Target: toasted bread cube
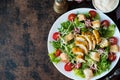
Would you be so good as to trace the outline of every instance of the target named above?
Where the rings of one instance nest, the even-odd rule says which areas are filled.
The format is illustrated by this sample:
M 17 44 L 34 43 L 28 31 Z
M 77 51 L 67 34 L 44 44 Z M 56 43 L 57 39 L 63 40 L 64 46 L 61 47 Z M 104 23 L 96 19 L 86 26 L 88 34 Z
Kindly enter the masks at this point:
M 94 60 L 98 62 L 100 61 L 100 53 L 96 52 L 91 52 L 91 53 L 90 57 Z
M 69 33 L 69 34 L 65 36 L 65 40 L 68 41 L 72 40 L 74 37 L 75 36 L 71 33 Z
M 84 14 L 79 14 L 78 17 L 78 21 L 82 21 L 87 19 L 86 18 Z
M 110 48 L 110 52 L 116 52 L 114 53 L 119 52 L 119 46 L 115 44 L 116 45 L 111 45 Z
M 92 28 L 96 29 L 100 28 L 100 21 L 98 20 L 94 20 L 96 21 L 92 21 L 92 26 L 93 24 Z
M 100 43 L 100 47 L 103 48 L 108 46 L 109 44 L 108 40 L 104 38 L 103 37 Z
M 68 54 L 62 53 L 61 52 L 60 57 L 62 61 L 67 63 L 68 61 L 69 63 L 69 59 L 67 55 Z
M 83 71 L 83 72 L 85 76 L 86 80 L 90 80 L 94 75 L 92 70 L 88 68 Z

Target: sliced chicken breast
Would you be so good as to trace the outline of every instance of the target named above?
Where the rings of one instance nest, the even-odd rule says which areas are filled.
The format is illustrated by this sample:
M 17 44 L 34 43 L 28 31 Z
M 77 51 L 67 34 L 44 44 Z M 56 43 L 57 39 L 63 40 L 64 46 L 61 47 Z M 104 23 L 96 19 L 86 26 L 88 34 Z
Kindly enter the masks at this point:
M 92 48 L 92 40 L 90 35 L 84 35 L 84 36 L 88 42 L 89 48 L 90 51 Z
M 84 42 L 88 49 L 88 42 L 84 36 L 80 35 L 76 37 L 75 40 L 79 41 Z
M 99 42 L 100 44 L 101 39 L 100 35 L 98 31 L 99 30 L 93 30 L 93 35 L 94 35 L 98 45 Z
M 75 45 L 80 47 L 80 48 L 84 50 L 85 54 L 88 54 L 88 51 L 87 47 L 84 42 L 79 41 L 75 41 Z
M 95 36 L 93 35 L 91 36 L 93 45 L 92 46 L 92 50 L 94 50 L 97 42 L 96 41 Z
M 83 59 L 83 56 L 78 55 L 76 58 L 77 63 L 87 62 Z
M 74 54 L 84 56 L 84 50 L 78 47 L 74 47 L 73 46 L 72 51 Z

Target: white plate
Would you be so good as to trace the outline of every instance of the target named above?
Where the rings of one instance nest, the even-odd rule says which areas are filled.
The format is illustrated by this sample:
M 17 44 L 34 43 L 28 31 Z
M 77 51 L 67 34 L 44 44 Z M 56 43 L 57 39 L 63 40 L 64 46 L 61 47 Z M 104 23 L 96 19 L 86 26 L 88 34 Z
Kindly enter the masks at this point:
M 60 24 L 65 21 L 66 21 L 69 14 L 72 13 L 83 13 L 91 11 L 89 10 L 93 10 L 95 9 L 85 8 L 77 8 L 79 9 L 75 9 L 67 12 L 59 17 L 54 23 L 49 33 L 48 38 L 47 47 L 48 45 L 48 51 L 49 53 L 53 52 L 53 48 L 51 44 L 50 45 L 50 41 L 53 41 L 52 36 L 53 33 L 59 30 L 57 29 L 62 26 Z M 64 68 L 64 63 L 61 62 L 57 64 L 53 63 L 54 65 L 58 70 L 59 71 L 66 76 L 72 79 L 77 80 L 86 80 L 83 78 L 81 78 L 75 75 L 72 71 L 70 72 L 65 71 Z M 115 54 L 117 54 L 117 57 L 115 61 L 113 62 L 112 63 L 109 70 L 104 72 L 101 74 L 92 78 L 91 80 L 95 80 L 100 78 L 106 75 L 107 74 L 114 68 L 118 61 L 120 56 L 120 52 Z M 101 18 L 101 20 L 105 20 L 104 19 L 111 21 L 109 22 L 115 24 L 109 17 L 101 12 L 102 11 L 95 10 L 98 14 L 99 12 L 99 14 Z M 118 29 L 116 26 L 115 31 L 114 37 L 115 36 L 118 38 L 119 42 L 118 43 L 120 47 L 120 34 Z

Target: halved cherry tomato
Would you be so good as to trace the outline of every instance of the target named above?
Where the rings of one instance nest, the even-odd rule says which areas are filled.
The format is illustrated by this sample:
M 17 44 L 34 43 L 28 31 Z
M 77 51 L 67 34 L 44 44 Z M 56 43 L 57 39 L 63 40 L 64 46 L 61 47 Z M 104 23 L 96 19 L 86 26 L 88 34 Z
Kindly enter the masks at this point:
M 92 10 L 90 10 L 89 13 L 92 18 L 96 16 L 97 15 L 96 11 Z
M 64 67 L 65 71 L 71 71 L 73 69 L 74 65 L 72 63 L 68 62 L 69 63 L 66 63 Z
M 110 24 L 108 20 L 103 20 L 101 23 L 102 26 L 109 27 Z
M 55 34 L 54 32 L 52 37 L 54 40 L 58 40 L 60 33 L 59 32 L 55 32 Z
M 74 21 L 75 17 L 76 19 L 76 14 L 72 13 L 70 15 L 69 13 L 68 20 L 70 21 Z
M 113 61 L 117 58 L 116 57 L 115 53 L 112 52 L 108 54 L 108 59 L 109 61 Z
M 61 52 L 60 48 L 59 50 L 58 48 L 55 53 L 56 58 L 57 57 L 60 56 Z
M 110 40 L 108 41 L 112 44 L 111 45 L 117 44 L 118 43 L 118 39 L 116 37 L 112 37 L 108 39 Z

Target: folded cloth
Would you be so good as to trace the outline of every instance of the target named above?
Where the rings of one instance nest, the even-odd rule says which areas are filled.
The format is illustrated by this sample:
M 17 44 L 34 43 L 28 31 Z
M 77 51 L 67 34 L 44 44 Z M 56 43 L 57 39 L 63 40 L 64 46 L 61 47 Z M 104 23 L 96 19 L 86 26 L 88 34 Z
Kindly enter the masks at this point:
M 116 10 L 116 14 L 117 20 L 120 20 L 120 5 L 119 5 Z

